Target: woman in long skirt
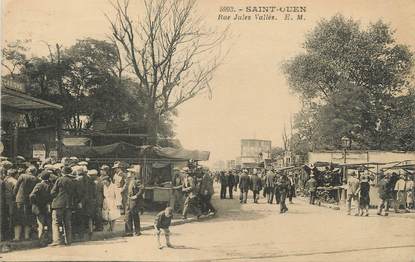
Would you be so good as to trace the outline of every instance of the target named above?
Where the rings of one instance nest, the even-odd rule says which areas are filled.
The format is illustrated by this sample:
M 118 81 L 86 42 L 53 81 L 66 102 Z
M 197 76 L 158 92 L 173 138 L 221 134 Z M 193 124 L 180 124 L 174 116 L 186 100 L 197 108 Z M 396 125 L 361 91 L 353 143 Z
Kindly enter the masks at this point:
M 113 231 L 114 229 L 115 224 L 115 220 L 119 218 L 121 216 L 120 213 L 120 208 L 122 205 L 122 198 L 119 192 L 116 188 L 115 184 L 112 183 L 109 176 L 106 176 L 102 178 L 104 185 L 104 192 L 103 190 L 104 195 L 103 208 L 102 212 L 103 218 L 106 222 L 107 220 L 109 225 L 108 231 Z

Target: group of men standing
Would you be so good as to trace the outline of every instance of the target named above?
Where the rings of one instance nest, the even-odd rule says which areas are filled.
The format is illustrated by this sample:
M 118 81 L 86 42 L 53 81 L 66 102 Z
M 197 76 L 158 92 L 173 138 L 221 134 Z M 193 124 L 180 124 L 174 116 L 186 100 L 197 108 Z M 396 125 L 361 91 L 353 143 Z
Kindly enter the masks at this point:
M 94 230 L 99 231 L 103 230 L 103 210 L 110 205 L 109 188 L 114 187 L 114 198 L 121 199 L 116 207 L 119 215 L 125 214 L 125 230 L 127 235 L 140 234 L 139 202 L 143 194 L 143 188 L 134 169 L 126 170 L 127 166 L 121 166 L 119 162 L 115 162 L 111 172 L 109 166 L 103 165 L 100 170 L 88 169 L 88 163 L 74 157 L 65 159 L 58 163 L 45 163 L 40 166 L 30 165 L 24 170 L 19 173 L 11 161 L 1 161 L 0 166 L 1 173 L 0 178 L 3 184 L 5 204 L 2 210 L 2 215 L 7 221 L 6 229 L 8 238 L 17 241 L 22 239 L 29 240 L 33 231 L 37 231 L 39 239 L 46 244 L 57 245 L 65 244 L 70 246 L 74 233 L 78 234 L 81 239 L 86 235 L 90 238 Z
M 288 211 L 288 209 L 285 202 L 287 197 L 292 204 L 292 198 L 295 197 L 295 190 L 296 186 L 292 172 L 288 174 L 285 172 L 277 172 L 273 170 L 261 170 L 253 169 L 250 174 L 246 168 L 241 171 L 226 171 L 220 172 L 218 180 L 221 185 L 221 199 L 225 199 L 227 190 L 229 192 L 229 196 L 232 200 L 233 196 L 232 191 L 240 190 L 240 195 L 239 199 L 241 204 L 247 203 L 248 194 L 249 190 L 253 192 L 253 202 L 258 203 L 261 190 L 263 190 L 263 196 L 267 199 L 267 203 L 272 204 L 275 196 L 276 203 L 280 205 L 280 213 L 284 213 Z

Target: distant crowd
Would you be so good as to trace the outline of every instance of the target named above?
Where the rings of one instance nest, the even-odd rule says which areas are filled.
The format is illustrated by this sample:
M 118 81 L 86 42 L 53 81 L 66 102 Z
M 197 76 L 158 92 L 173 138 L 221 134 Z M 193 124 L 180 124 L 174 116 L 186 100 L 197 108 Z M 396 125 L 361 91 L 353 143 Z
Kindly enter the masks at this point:
M 280 205 L 280 213 L 284 213 L 288 211 L 286 203 L 287 197 L 292 204 L 292 200 L 296 195 L 296 180 L 293 172 L 288 172 L 272 170 L 256 169 L 249 170 L 244 169 L 242 170 L 236 170 L 224 171 L 216 173 L 216 180 L 221 184 L 220 197 L 221 199 L 225 199 L 228 192 L 230 198 L 233 199 L 233 191 L 237 191 L 239 187 L 239 197 L 240 203 L 245 204 L 247 201 L 249 191 L 252 191 L 253 199 L 253 203 L 258 203 L 261 190 L 263 193 L 263 197 L 267 199 L 267 203 L 272 204 L 275 197 L 275 202 Z
M 333 186 L 341 185 L 341 179 L 337 182 L 338 174 L 335 180 L 330 176 L 330 182 L 332 179 L 336 183 L 325 183 L 324 176 L 327 173 L 333 175 L 332 172 L 321 172 L 315 169 L 314 170 L 308 169 L 309 173 L 306 180 L 302 181 L 299 179 L 301 171 L 253 169 L 244 169 L 242 170 L 233 170 L 217 172 L 214 175 L 217 182 L 221 184 L 220 195 L 220 199 L 233 198 L 233 193 L 239 189 L 239 199 L 242 204 L 247 203 L 248 193 L 252 192 L 253 203 L 258 203 L 261 189 L 263 196 L 269 204 L 273 203 L 274 197 L 276 203 L 280 205 L 279 209 L 280 213 L 284 213 L 288 211 L 286 203 L 286 198 L 291 204 L 293 199 L 301 187 L 302 193 L 309 197 L 309 204 L 314 205 L 318 202 L 321 203 L 324 192 L 329 192 L 325 186 L 333 188 Z M 395 172 L 389 172 L 380 174 L 377 184 L 377 189 L 380 201 L 377 212 L 378 215 L 388 215 L 389 209 L 393 207 L 395 213 L 408 212 L 414 208 L 414 175 L 410 174 L 399 174 Z M 348 215 L 352 214 L 352 206 L 356 207 L 354 213 L 355 216 L 369 216 L 370 198 L 370 191 L 375 185 L 374 181 L 376 177 L 363 172 L 352 172 L 348 177 L 345 185 L 341 186 L 345 192 L 347 212 Z M 316 176 L 320 176 L 320 180 Z

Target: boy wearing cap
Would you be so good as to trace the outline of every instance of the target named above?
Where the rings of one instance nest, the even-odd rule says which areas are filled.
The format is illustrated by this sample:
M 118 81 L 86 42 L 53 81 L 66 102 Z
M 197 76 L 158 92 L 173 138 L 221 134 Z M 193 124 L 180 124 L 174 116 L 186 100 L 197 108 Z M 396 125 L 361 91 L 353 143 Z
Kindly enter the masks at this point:
M 173 217 L 173 211 L 171 207 L 167 207 L 167 208 L 156 215 L 154 223 L 154 227 L 156 231 L 157 241 L 159 248 L 160 249 L 164 248 L 163 247 L 160 241 L 160 236 L 162 230 L 164 234 L 166 241 L 166 246 L 171 248 L 173 247 L 170 242 L 170 232 L 169 228 L 171 224 L 171 221 Z

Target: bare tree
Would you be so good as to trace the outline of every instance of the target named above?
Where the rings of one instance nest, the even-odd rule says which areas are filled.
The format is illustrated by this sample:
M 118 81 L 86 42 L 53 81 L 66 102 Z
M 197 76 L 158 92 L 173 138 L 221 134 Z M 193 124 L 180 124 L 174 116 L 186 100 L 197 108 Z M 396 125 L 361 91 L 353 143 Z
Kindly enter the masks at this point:
M 140 92 L 145 97 L 146 109 L 145 119 L 149 134 L 152 139 L 151 143 L 156 143 L 158 126 L 161 116 L 173 112 L 180 105 L 203 91 L 211 92 L 210 82 L 213 74 L 220 64 L 223 57 L 221 50 L 221 45 L 226 38 L 227 29 L 218 33 L 204 26 L 200 17 L 195 17 L 195 0 L 144 0 L 145 14 L 134 21 L 129 13 L 129 0 L 124 0 L 113 4 L 116 14 L 114 18 L 107 17 L 110 23 L 113 37 L 123 50 L 126 61 L 131 65 L 133 74 L 136 76 Z

